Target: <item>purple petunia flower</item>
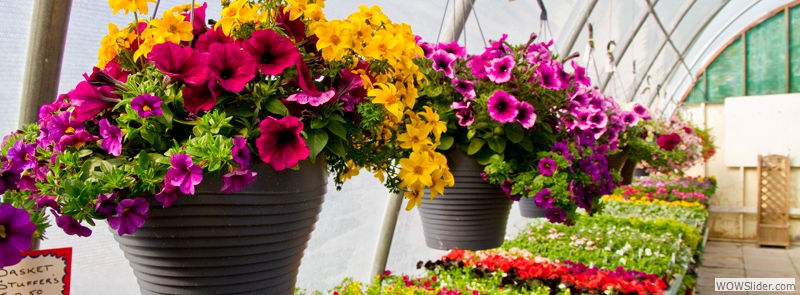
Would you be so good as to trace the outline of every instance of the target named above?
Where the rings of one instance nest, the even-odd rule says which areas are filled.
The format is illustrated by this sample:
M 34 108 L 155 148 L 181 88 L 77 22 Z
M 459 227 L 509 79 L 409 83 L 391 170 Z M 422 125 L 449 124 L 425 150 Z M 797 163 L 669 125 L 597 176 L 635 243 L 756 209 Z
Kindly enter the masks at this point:
M 535 111 L 534 106 L 527 102 L 523 101 L 518 104 L 518 113 L 515 119 L 515 121 L 519 123 L 526 129 L 528 129 L 534 126 L 537 118 Z
M 509 199 L 514 201 L 518 201 L 522 198 L 518 195 L 512 195 L 511 193 L 512 187 L 515 182 L 514 180 L 507 179 L 501 184 L 501 188 Z
M 0 252 L 4 255 L 0 255 L 0 268 L 14 265 L 20 262 L 22 258 L 21 251 L 29 250 L 31 243 L 31 238 L 36 229 L 36 225 L 30 220 L 30 215 L 26 210 L 16 208 L 10 204 L 3 202 L 0 206 L 0 224 L 4 229 L 4 234 L 0 242 Z
M 599 129 L 605 128 L 608 123 L 608 116 L 603 112 L 596 112 L 588 117 L 588 121 L 590 125 L 591 128 L 601 128 Z
M 563 209 L 559 208 L 552 208 L 547 211 L 546 216 L 551 223 L 562 223 L 566 220 L 567 214 Z
M 246 138 L 238 136 L 233 139 L 233 147 L 231 153 L 234 161 L 238 163 L 243 170 L 248 169 L 250 163 L 251 157 L 250 151 L 247 145 Z
M 118 234 L 121 236 L 125 234 L 133 234 L 144 225 L 149 216 L 146 214 L 149 209 L 149 204 L 143 197 L 138 197 L 134 199 L 125 199 L 119 202 L 116 209 L 117 215 L 108 217 L 107 220 L 111 228 L 117 230 Z
M 36 150 L 36 144 L 25 144 L 23 140 L 17 140 L 7 152 L 7 159 L 10 165 L 20 170 L 23 170 L 35 167 L 36 165 L 36 160 L 35 156 Z
M 56 225 L 63 230 L 66 234 L 71 235 L 76 235 L 80 237 L 87 237 L 92 234 L 92 230 L 87 227 L 80 224 L 74 217 L 66 215 L 59 215 L 55 210 L 51 209 L 51 213 L 55 216 Z
M 570 155 L 570 149 L 568 145 L 566 143 L 562 142 L 556 142 L 551 149 L 551 152 L 555 153 L 566 158 Z
M 634 114 L 635 113 L 629 112 L 627 112 L 622 114 L 621 118 L 622 122 L 628 126 L 634 126 L 638 123 L 639 117 Z
M 451 105 L 451 109 L 457 110 L 456 115 L 459 119 L 458 124 L 465 127 L 471 125 L 474 121 L 474 112 L 472 108 L 472 103 L 475 102 L 471 99 L 466 99 L 459 102 L 453 102 Z
M 300 56 L 298 49 L 291 40 L 270 29 L 253 31 L 252 37 L 242 44 L 243 49 L 250 54 L 259 70 L 265 75 L 276 75 L 280 74 L 287 68 L 293 65 L 296 58 Z
M 59 212 L 61 211 L 61 208 L 56 199 L 56 197 L 50 196 L 44 196 L 36 194 L 32 195 L 35 196 L 36 200 L 36 204 L 37 208 L 42 209 L 46 208 L 47 207 L 51 208 Z
M 178 197 L 179 190 L 176 190 L 176 187 L 171 184 L 165 179 L 164 185 L 161 191 L 154 196 L 156 200 L 162 203 L 163 208 L 171 207 L 169 206 L 176 201 Z
M 289 116 L 279 119 L 269 116 L 259 124 L 261 134 L 256 140 L 256 144 L 260 158 L 278 172 L 288 168 L 292 168 L 298 165 L 299 161 L 307 159 L 310 154 L 310 150 L 301 134 L 303 128 L 303 124 L 297 117 Z
M 192 195 L 194 194 L 194 187 L 202 181 L 203 176 L 201 167 L 193 163 L 192 158 L 186 154 L 173 154 L 170 158 L 170 162 L 172 166 L 167 172 L 164 181 L 180 189 L 183 194 Z
M 466 48 L 462 46 L 459 45 L 457 41 L 453 41 L 449 43 L 439 43 L 437 47 L 437 51 L 443 51 L 452 54 L 456 57 L 465 57 L 466 55 Z
M 442 72 L 448 77 L 453 78 L 453 66 L 457 57 L 453 54 L 444 51 L 438 50 L 433 54 L 431 58 L 433 62 L 433 69 L 437 71 Z
M 606 144 L 599 144 L 601 145 L 594 146 L 593 149 L 595 153 L 595 154 L 603 156 L 609 151 L 609 146 Z
M 486 67 L 487 77 L 492 81 L 496 83 L 501 84 L 507 82 L 511 79 L 512 70 L 516 65 L 516 63 L 512 56 L 503 56 L 505 57 L 493 59 Z
M 298 103 L 303 105 L 307 104 L 313 106 L 319 106 L 331 100 L 336 94 L 334 89 L 330 89 L 329 91 L 323 92 L 319 95 L 312 95 L 303 91 L 289 95 L 286 99 L 286 101 L 294 101 Z
M 595 135 L 595 133 L 591 130 L 587 130 L 589 129 L 583 131 L 578 134 L 578 141 L 579 145 L 586 147 L 593 145 L 596 140 Z
M 224 175 L 223 176 L 223 182 L 224 184 L 221 190 L 224 193 L 228 194 L 239 191 L 248 186 L 255 181 L 257 173 L 249 170 L 236 169 Z
M 155 45 L 147 56 L 148 60 L 157 68 L 172 79 L 191 85 L 199 85 L 204 83 L 207 79 L 207 70 L 209 63 L 207 56 L 199 51 L 188 47 L 183 47 L 177 44 L 168 42 Z
M 8 190 L 13 190 L 18 189 L 22 171 L 17 169 L 14 167 L 4 167 L 0 166 L 0 194 L 4 193 Z
M 79 130 L 84 130 L 85 128 L 83 123 L 72 119 L 71 114 L 72 113 L 64 111 L 51 118 L 47 125 L 48 133 L 49 131 L 48 139 L 52 141 L 57 142 L 61 139 L 62 136 L 72 134 Z
M 144 118 L 151 116 L 161 116 L 162 112 L 161 108 L 162 100 L 157 96 L 149 94 L 141 94 L 134 98 L 131 102 L 131 106 L 133 110 L 136 110 L 139 117 Z
M 542 86 L 547 89 L 558 90 L 562 89 L 561 88 L 561 80 L 558 69 L 550 64 L 543 63 L 538 66 L 537 72 Z
M 498 90 L 488 98 L 488 108 L 491 118 L 501 123 L 509 123 L 514 121 L 519 113 L 518 104 L 518 100 L 512 95 L 503 90 Z
M 548 209 L 553 208 L 554 199 L 552 197 L 552 191 L 548 188 L 543 188 L 542 190 L 537 193 L 534 197 L 535 202 L 538 207 L 544 209 Z
M 477 95 L 476 94 L 474 90 L 474 83 L 468 80 L 462 80 L 457 78 L 453 78 L 452 84 L 459 93 L 465 96 L 465 98 L 473 98 Z
M 591 84 L 590 78 L 587 76 L 585 68 L 579 65 L 574 61 L 572 61 L 571 64 L 574 70 L 573 76 L 577 84 L 584 86 L 590 86 Z
M 551 158 L 544 158 L 539 161 L 537 165 L 539 169 L 539 173 L 546 176 L 552 176 L 554 173 L 557 167 L 557 163 Z
M 225 89 L 232 92 L 241 92 L 245 87 L 246 83 L 252 80 L 255 76 L 256 64 L 248 53 L 242 51 L 240 46 L 235 43 L 224 44 L 214 43 L 209 46 L 209 54 L 208 69 L 211 80 L 212 79 Z
M 638 104 L 633 108 L 634 113 L 640 118 L 644 120 L 650 120 L 651 118 L 649 113 L 647 109 L 644 107 Z
M 100 128 L 99 132 L 102 138 L 101 144 L 101 148 L 105 149 L 110 154 L 114 156 L 119 156 L 121 153 L 121 148 L 122 134 L 121 129 L 117 126 L 110 124 L 108 120 L 104 118 L 99 123 Z
M 107 217 L 116 215 L 117 204 L 116 200 L 118 196 L 115 192 L 110 194 L 99 194 L 96 200 L 95 211 L 96 212 Z

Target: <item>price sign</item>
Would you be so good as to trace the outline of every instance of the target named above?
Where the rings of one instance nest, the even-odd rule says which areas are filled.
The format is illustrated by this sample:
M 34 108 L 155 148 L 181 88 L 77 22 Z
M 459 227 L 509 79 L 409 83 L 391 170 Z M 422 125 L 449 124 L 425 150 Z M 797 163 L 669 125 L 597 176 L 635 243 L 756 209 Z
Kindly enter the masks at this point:
M 0 295 L 46 295 L 55 294 L 70 295 L 70 289 L 71 259 L 72 252 L 72 248 L 60 248 L 58 249 L 53 249 L 29 251 L 22 251 L 23 257 L 20 263 L 0 269 Z

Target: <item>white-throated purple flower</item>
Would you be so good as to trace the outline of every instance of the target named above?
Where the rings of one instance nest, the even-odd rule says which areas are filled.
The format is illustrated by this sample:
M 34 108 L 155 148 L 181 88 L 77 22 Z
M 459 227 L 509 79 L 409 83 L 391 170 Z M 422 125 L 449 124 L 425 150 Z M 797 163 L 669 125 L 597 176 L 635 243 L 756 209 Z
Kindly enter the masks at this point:
M 170 158 L 170 162 L 172 166 L 167 172 L 165 178 L 165 182 L 169 181 L 170 184 L 180 189 L 181 192 L 188 195 L 193 195 L 195 191 L 194 187 L 202 181 L 203 177 L 203 172 L 201 167 L 193 163 L 192 158 L 186 154 L 173 154 Z
M 539 170 L 539 173 L 546 176 L 552 176 L 557 168 L 557 163 L 551 158 L 543 158 L 538 162 L 537 166 Z
M 36 226 L 30 219 L 30 215 L 26 210 L 16 208 L 10 204 L 3 202 L 0 206 L 0 250 L 4 254 L 0 256 L 0 268 L 8 266 L 14 265 L 20 262 L 22 258 L 21 251 L 29 250 L 31 243 L 31 235 L 36 231 Z
M 149 94 L 141 94 L 134 98 L 131 102 L 131 106 L 133 110 L 137 111 L 138 117 L 145 118 L 151 116 L 161 116 L 162 112 L 161 108 L 162 100 L 157 96 Z
M 444 73 L 448 77 L 453 78 L 453 66 L 456 59 L 456 55 L 441 50 L 437 50 L 432 56 L 431 58 L 433 62 L 433 69 L 440 72 Z
M 133 234 L 140 228 L 141 228 L 149 217 L 147 213 L 149 209 L 149 204 L 144 198 L 138 197 L 134 199 L 125 199 L 119 202 L 117 206 L 117 215 L 108 217 L 107 220 L 111 228 L 117 230 L 118 234 L 121 236 L 125 234 Z
M 472 81 L 459 79 L 457 78 L 453 78 L 452 83 L 452 84 L 459 93 L 465 96 L 465 98 L 473 98 L 477 95 L 476 94 L 474 90 L 474 84 Z
M 560 208 L 551 208 L 546 212 L 546 216 L 551 223 L 562 223 L 566 220 L 567 216 L 567 212 Z
M 509 123 L 514 121 L 519 113 L 518 104 L 518 100 L 512 95 L 503 90 L 498 90 L 490 96 L 488 100 L 488 110 L 491 117 L 496 121 L 502 123 Z
M 513 69 L 516 65 L 516 62 L 511 55 L 498 58 L 496 58 L 490 61 L 486 67 L 487 77 L 492 81 L 496 83 L 501 84 L 507 82 L 511 79 Z
M 221 190 L 224 193 L 228 194 L 239 191 L 250 185 L 256 179 L 257 173 L 249 170 L 236 169 L 224 175 L 223 176 L 223 186 Z
M 121 153 L 121 148 L 122 134 L 121 129 L 117 126 L 111 125 L 108 120 L 104 118 L 99 123 L 100 128 L 99 132 L 102 139 L 101 144 L 101 148 L 105 149 L 110 154 L 114 156 L 119 156 Z
M 562 82 L 561 79 L 560 74 L 557 68 L 553 66 L 548 63 L 541 63 L 537 69 L 537 73 L 540 80 L 541 86 L 547 89 L 556 90 L 560 90 Z
M 528 129 L 534 126 L 537 118 L 535 111 L 534 106 L 527 102 L 521 101 L 518 105 L 518 113 L 515 120 L 519 123 L 526 129 Z
M 552 191 L 548 188 L 543 188 L 542 190 L 535 194 L 534 199 L 535 204 L 540 208 L 543 209 L 548 209 L 553 208 L 553 204 L 554 200 L 552 197 Z
M 238 163 L 241 169 L 248 169 L 251 158 L 251 154 L 249 149 L 245 138 L 241 136 L 238 136 L 233 139 L 233 147 L 231 153 L 234 161 Z

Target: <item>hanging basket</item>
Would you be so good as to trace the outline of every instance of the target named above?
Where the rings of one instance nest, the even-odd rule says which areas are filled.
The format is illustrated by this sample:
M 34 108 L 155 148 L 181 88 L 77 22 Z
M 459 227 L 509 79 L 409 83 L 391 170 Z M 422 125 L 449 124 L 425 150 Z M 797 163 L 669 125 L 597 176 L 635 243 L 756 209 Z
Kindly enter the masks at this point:
M 543 209 L 536 205 L 534 198 L 528 198 L 524 197 L 519 200 L 519 205 L 521 216 L 528 218 L 537 218 L 546 217 L 547 210 Z
M 629 152 L 626 147 L 611 155 L 606 155 L 609 170 L 616 171 L 621 171 L 628 157 Z
M 222 180 L 208 178 L 196 187 L 196 195 L 180 196 L 169 208 L 164 208 L 153 197 L 149 197 L 151 218 L 135 234 L 122 236 L 114 235 L 134 271 L 142 294 L 293 294 L 300 262 L 318 217 L 327 187 L 326 162 L 320 156 L 314 165 L 307 161 L 301 162 L 301 169 L 277 172 L 260 161 L 254 161 L 250 168 L 258 174 L 256 182 L 243 190 L 232 194 L 221 194 Z
M 482 179 L 480 175 L 484 168 L 476 161 L 457 148 L 446 154 L 449 166 L 455 178 L 455 186 L 445 189 L 445 194 L 438 196 L 431 202 L 429 192 L 424 195 L 420 210 L 420 214 L 427 247 L 444 250 L 453 249 L 479 250 L 495 248 L 501 245 L 505 236 L 507 222 L 512 202 L 498 186 L 493 185 Z
M 620 172 L 621 177 L 622 177 L 621 181 L 621 185 L 630 185 L 632 182 L 636 168 L 638 162 L 632 161 L 626 161 L 625 164 Z

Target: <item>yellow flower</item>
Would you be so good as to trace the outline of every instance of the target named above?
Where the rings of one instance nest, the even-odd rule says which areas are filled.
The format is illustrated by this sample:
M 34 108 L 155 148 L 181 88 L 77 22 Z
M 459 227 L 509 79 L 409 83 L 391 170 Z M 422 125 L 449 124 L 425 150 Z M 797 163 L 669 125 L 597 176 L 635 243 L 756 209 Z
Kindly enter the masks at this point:
M 378 83 L 374 85 L 378 88 L 373 89 L 368 92 L 368 96 L 373 97 L 372 103 L 376 103 L 383 104 L 386 109 L 397 118 L 401 118 L 403 107 L 402 102 L 398 98 L 397 94 L 397 90 L 395 86 L 391 84 Z
M 400 159 L 400 164 L 402 168 L 398 175 L 401 180 L 401 187 L 412 187 L 421 184 L 425 186 L 430 186 L 433 184 L 432 175 L 433 171 L 439 168 L 439 165 L 431 160 L 427 153 L 423 152 L 414 152 L 407 158 Z
M 398 135 L 397 140 L 402 143 L 400 146 L 405 149 L 411 149 L 416 152 L 422 150 L 424 146 L 432 145 L 431 139 L 428 136 L 431 130 L 431 126 L 424 126 L 421 128 L 417 128 L 410 124 L 406 124 L 406 133 L 402 133 Z
M 314 22 L 326 21 L 325 20 L 325 15 L 322 9 L 323 7 L 316 4 L 309 4 L 304 14 L 307 18 L 309 18 Z
M 166 42 L 166 36 L 161 32 L 154 28 L 147 28 L 142 34 L 142 40 L 140 46 L 134 54 L 134 60 L 138 60 L 142 56 L 146 57 L 150 52 L 155 45 Z
M 343 180 L 346 180 L 358 175 L 359 175 L 361 167 L 356 166 L 352 160 L 347 161 L 347 172 L 342 175 Z
M 433 180 L 433 184 L 430 188 L 431 200 L 434 200 L 435 197 L 440 194 L 443 195 L 445 186 L 454 186 L 454 179 L 452 173 L 447 169 L 440 168 L 434 171 L 432 175 Z
M 368 22 L 372 26 L 376 28 L 380 26 L 385 23 L 389 23 L 389 19 L 381 10 L 381 6 L 373 6 L 369 8 L 365 5 L 358 5 L 359 12 L 354 13 L 349 16 L 350 19 L 358 20 L 362 22 Z
M 156 0 L 109 0 L 108 2 L 110 7 L 112 8 L 114 14 L 118 14 L 119 10 L 124 10 L 126 16 L 129 11 L 138 12 L 142 14 L 148 14 L 148 2 L 156 3 Z
M 289 12 L 290 16 L 290 20 L 295 20 L 299 18 L 308 8 L 308 0 L 287 0 L 286 2 L 288 5 L 284 8 L 284 12 Z M 323 5 L 322 7 L 324 7 L 324 3 Z
M 368 24 L 364 22 L 352 22 L 351 33 L 351 37 L 354 42 L 354 50 L 355 48 L 359 54 L 361 49 L 362 50 L 365 44 L 369 43 L 372 39 L 373 28 Z
M 413 190 L 405 192 L 404 197 L 408 199 L 409 199 L 408 203 L 405 210 L 409 211 L 415 207 L 419 207 L 421 206 L 422 198 L 423 194 L 424 194 L 422 190 Z
M 97 67 L 103 69 L 106 64 L 112 60 L 118 55 L 119 49 L 119 44 L 117 40 L 117 35 L 120 33 L 118 28 L 115 24 L 111 23 L 108 26 L 109 32 L 101 41 L 101 46 L 98 51 L 98 63 Z
M 391 63 L 396 63 L 396 62 L 402 54 L 404 47 L 403 40 L 385 30 L 381 30 L 376 32 L 372 39 L 363 50 L 363 56 L 379 59 L 386 59 Z
M 416 102 L 416 98 L 418 97 L 418 91 L 411 82 L 407 87 L 402 81 L 396 81 L 396 88 L 398 88 L 398 95 L 405 106 L 409 108 L 413 108 Z
M 178 5 L 166 11 L 167 13 L 174 14 L 190 13 L 190 10 L 191 4 L 186 4 L 182 5 Z M 196 2 L 195 7 L 200 7 L 201 5 L 197 3 Z
M 436 142 L 440 141 L 441 134 L 446 131 L 447 128 L 445 123 L 439 120 L 439 116 L 431 107 L 427 106 L 423 106 L 425 112 L 421 112 L 420 115 L 424 117 L 427 122 L 427 124 L 431 129 L 435 137 Z
M 185 16 L 173 14 L 166 11 L 163 15 L 162 19 L 153 19 L 150 23 L 156 31 L 153 33 L 163 36 L 167 41 L 178 44 L 182 41 L 191 41 L 193 38 L 193 25 L 186 21 L 185 21 Z
M 314 32 L 319 39 L 317 43 L 317 49 L 322 51 L 323 58 L 327 61 L 332 61 L 342 59 L 345 54 L 345 49 L 352 48 L 353 42 L 350 36 L 349 29 L 347 29 L 345 23 L 338 21 L 333 21 L 335 22 L 319 23 L 314 30 Z
M 247 0 L 237 0 L 229 4 L 229 6 L 223 9 L 221 13 L 222 16 L 220 20 L 216 23 L 215 28 L 222 27 L 223 31 L 226 35 L 230 36 L 233 29 L 242 23 L 246 23 L 250 21 L 254 21 L 258 19 L 257 11 L 253 9 Z

